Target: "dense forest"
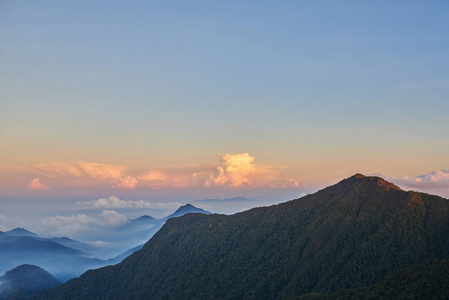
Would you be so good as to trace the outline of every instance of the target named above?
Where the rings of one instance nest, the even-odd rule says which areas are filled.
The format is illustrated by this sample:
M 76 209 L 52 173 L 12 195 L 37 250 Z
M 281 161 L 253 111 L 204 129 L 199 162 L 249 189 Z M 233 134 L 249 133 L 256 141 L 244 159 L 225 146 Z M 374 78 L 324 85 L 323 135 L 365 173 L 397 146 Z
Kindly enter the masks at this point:
M 188 214 L 182 217 L 170 219 L 144 247 L 117 265 L 90 271 L 54 289 L 40 294 L 36 299 L 283 299 L 306 295 L 310 297 L 332 297 L 347 296 L 369 290 L 374 296 L 383 291 L 387 297 L 394 298 L 401 285 L 396 283 L 420 279 L 419 272 L 435 272 L 433 278 L 447 280 L 447 259 L 449 255 L 449 201 L 440 197 L 416 192 L 407 192 L 378 177 L 368 177 L 358 174 L 316 193 L 275 206 L 258 208 L 229 216 L 219 215 Z M 422 291 L 432 291 L 432 286 L 442 283 L 437 280 L 428 280 L 424 285 L 431 285 Z M 442 292 L 442 288 L 435 288 L 432 297 Z M 408 293 L 419 292 L 409 288 Z

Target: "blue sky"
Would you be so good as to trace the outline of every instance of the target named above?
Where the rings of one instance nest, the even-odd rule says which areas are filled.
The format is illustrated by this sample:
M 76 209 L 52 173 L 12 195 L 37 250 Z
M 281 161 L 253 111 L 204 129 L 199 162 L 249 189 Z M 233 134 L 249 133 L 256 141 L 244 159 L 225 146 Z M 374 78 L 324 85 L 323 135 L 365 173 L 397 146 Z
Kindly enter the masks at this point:
M 381 175 L 408 187 L 448 196 L 449 144 L 447 118 L 449 111 L 449 2 L 444 1 L 31 1 L 1 1 L 0 7 L 0 187 L 4 203 L 10 203 L 13 195 L 25 199 L 96 199 L 113 195 L 157 201 L 177 201 L 183 194 L 187 199 L 222 198 L 242 195 L 251 198 L 285 198 L 334 183 L 357 172 Z M 424 184 L 417 176 L 426 174 Z M 427 183 L 436 181 L 438 189 Z

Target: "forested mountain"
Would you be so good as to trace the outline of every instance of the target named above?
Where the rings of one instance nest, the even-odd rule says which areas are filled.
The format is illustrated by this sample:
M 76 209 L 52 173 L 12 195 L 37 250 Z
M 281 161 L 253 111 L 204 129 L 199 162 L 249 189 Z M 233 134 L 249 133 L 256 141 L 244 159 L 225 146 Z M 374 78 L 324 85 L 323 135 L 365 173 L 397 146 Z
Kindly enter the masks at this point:
M 378 177 L 368 177 L 358 174 L 337 184 L 305 197 L 274 206 L 258 208 L 229 216 L 221 215 L 188 214 L 182 217 L 168 220 L 158 233 L 141 249 L 117 265 L 86 272 L 81 277 L 40 295 L 40 299 L 281 299 L 313 293 L 329 294 L 348 289 L 356 289 L 380 283 L 389 275 L 411 266 L 435 259 L 449 258 L 449 203 L 447 199 L 422 193 L 403 191 L 396 186 Z
M 0 299 L 7 299 L 30 295 L 45 289 L 52 288 L 62 283 L 59 281 L 49 273 L 41 268 L 33 265 L 29 265 L 25 264 L 17 267 L 10 271 L 6 272 L 5 275 L 0 277 Z

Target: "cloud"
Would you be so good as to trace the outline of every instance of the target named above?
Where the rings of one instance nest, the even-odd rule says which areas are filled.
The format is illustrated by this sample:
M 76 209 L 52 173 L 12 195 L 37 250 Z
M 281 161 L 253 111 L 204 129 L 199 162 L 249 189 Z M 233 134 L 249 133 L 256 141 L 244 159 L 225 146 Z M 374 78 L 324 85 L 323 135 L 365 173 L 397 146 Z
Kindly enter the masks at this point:
M 50 178 L 63 177 L 85 177 L 95 179 L 118 179 L 122 177 L 122 173 L 127 169 L 127 167 L 118 165 L 84 162 L 76 162 L 72 163 L 50 163 L 38 165 L 34 167 L 31 171 L 35 171 L 45 176 Z
M 269 187 L 274 188 L 289 188 L 298 187 L 299 185 L 299 184 L 296 180 L 292 179 L 286 179 L 288 180 L 273 181 L 268 184 Z
M 115 211 L 111 210 L 104 210 L 100 215 L 100 216 L 103 220 L 103 224 L 102 222 L 103 227 L 118 227 L 123 225 L 127 223 L 129 219 L 125 216 L 120 214 Z
M 33 190 L 47 190 L 51 188 L 49 186 L 48 188 L 45 184 L 41 183 L 39 178 L 34 178 L 29 184 L 27 187 L 28 189 Z
M 127 223 L 128 219 L 123 215 L 111 210 L 105 210 L 96 217 L 83 214 L 72 215 L 68 216 L 56 216 L 44 218 L 43 220 L 39 221 L 39 226 L 45 231 L 53 235 L 58 236 L 65 235 L 72 236 L 110 228 L 117 228 Z
M 246 153 L 239 154 L 217 154 L 221 161 L 211 174 L 200 172 L 192 174 L 189 183 L 192 186 L 204 186 L 206 187 L 211 186 L 232 187 L 249 186 L 253 184 L 248 178 L 249 175 L 255 172 L 255 166 L 253 162 L 255 158 Z
M 107 198 L 101 198 L 96 200 L 86 201 L 76 201 L 77 206 L 82 208 L 99 209 L 117 209 L 132 208 L 136 208 L 143 209 L 141 208 L 152 209 L 168 209 L 179 208 L 182 204 L 178 202 L 171 202 L 167 203 L 157 202 L 148 202 L 141 200 L 122 200 L 115 196 L 111 196 Z
M 21 227 L 25 227 L 26 225 L 27 224 L 22 221 L 24 220 L 20 220 L 7 217 L 4 215 L 0 215 L 0 231 L 5 231 L 9 230 L 13 228 Z
M 438 170 L 426 174 L 411 178 L 407 177 L 398 178 L 392 177 L 388 177 L 388 181 L 389 180 L 399 185 L 415 188 L 422 189 L 445 188 L 449 188 L 449 170 Z
M 166 181 L 169 179 L 169 175 L 162 171 L 158 170 L 150 170 L 145 174 L 139 177 L 139 180 L 148 181 L 152 181 L 161 182 Z
M 115 187 L 125 189 L 133 189 L 137 186 L 138 182 L 138 181 L 135 177 L 127 176 L 125 177 L 120 178 L 120 183 L 116 185 L 112 186 L 115 188 Z

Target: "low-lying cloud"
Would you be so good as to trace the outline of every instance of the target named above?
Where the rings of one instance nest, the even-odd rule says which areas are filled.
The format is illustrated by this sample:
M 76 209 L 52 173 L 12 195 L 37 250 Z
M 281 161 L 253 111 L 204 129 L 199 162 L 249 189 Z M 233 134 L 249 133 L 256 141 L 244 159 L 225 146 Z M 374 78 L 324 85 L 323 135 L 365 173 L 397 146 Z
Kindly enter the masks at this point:
M 84 234 L 95 230 L 120 227 L 128 222 L 127 217 L 112 210 L 104 210 L 97 216 L 89 216 L 85 214 L 81 214 L 66 216 L 54 216 L 45 218 L 38 223 L 42 230 L 55 236 L 75 236 Z
M 432 172 L 415 177 L 408 177 L 396 178 L 392 177 L 388 178 L 390 180 L 399 185 L 414 188 L 426 189 L 439 188 L 449 188 L 449 170 L 438 170 Z
M 109 197 L 94 200 L 86 201 L 77 201 L 76 206 L 80 208 L 97 209 L 128 209 L 132 208 L 141 209 L 170 209 L 177 208 L 183 204 L 176 202 L 169 202 L 165 203 L 161 202 L 149 202 L 141 200 L 120 199 L 114 195 Z

